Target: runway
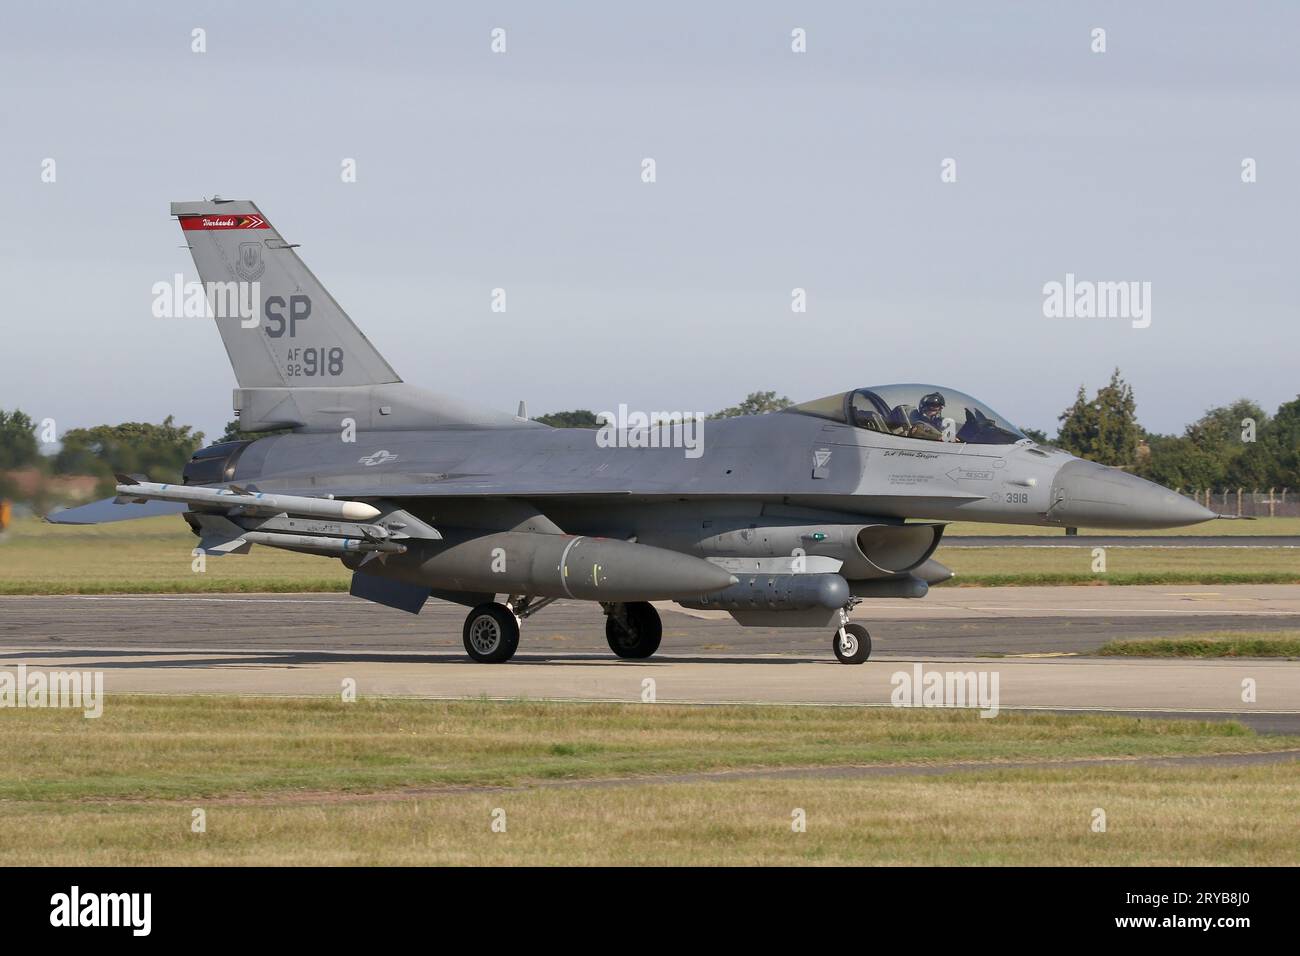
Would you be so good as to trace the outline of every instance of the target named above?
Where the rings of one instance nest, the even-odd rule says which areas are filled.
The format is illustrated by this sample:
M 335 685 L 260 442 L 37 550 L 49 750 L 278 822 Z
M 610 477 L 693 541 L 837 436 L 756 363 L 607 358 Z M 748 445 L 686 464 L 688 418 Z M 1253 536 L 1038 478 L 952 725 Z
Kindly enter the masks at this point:
M 925 599 L 864 601 L 853 613 L 872 633 L 875 654 L 899 657 L 1087 653 L 1113 638 L 1136 638 L 1212 630 L 1300 628 L 1300 587 L 1283 585 L 936 588 Z M 385 652 L 462 652 L 461 631 L 465 608 L 431 599 L 418 617 L 339 594 L 212 594 L 0 597 L 0 646 L 233 648 Z M 820 630 L 738 627 L 725 612 L 695 612 L 663 601 L 664 639 L 661 653 L 731 658 L 786 656 L 826 659 L 830 636 Z M 608 655 L 603 616 L 594 603 L 558 601 L 525 622 L 520 653 L 567 651 Z
M 356 681 L 359 695 L 641 701 L 650 678 L 657 702 L 890 705 L 895 674 L 913 669 L 997 673 L 1000 708 L 1101 711 L 1173 716 L 1236 717 L 1263 731 L 1300 733 L 1300 665 L 1284 660 L 1141 660 L 1086 657 L 1106 640 L 1220 629 L 1254 630 L 1300 628 L 1300 589 L 1284 585 L 938 589 L 924 600 L 865 602 L 854 614 L 871 628 L 875 648 L 871 662 L 859 667 L 840 666 L 830 654 L 830 633 L 797 629 L 741 629 L 719 612 L 685 612 L 664 604 L 664 644 L 652 662 L 634 663 L 613 659 L 603 637 L 603 617 L 593 604 L 559 601 L 526 622 L 519 654 L 509 666 L 469 664 L 460 643 L 464 608 L 432 601 L 418 618 L 339 594 L 0 597 L 0 670 L 23 664 L 54 669 L 104 671 L 107 693 L 338 694 L 345 678 Z M 1243 703 L 1242 686 L 1248 678 L 1256 685 L 1256 700 Z

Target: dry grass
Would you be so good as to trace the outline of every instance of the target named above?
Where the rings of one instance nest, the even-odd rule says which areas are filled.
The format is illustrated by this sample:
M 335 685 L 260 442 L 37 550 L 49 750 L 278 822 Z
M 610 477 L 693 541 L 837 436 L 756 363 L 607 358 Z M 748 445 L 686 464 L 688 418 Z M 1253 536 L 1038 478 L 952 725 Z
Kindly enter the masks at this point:
M 88 721 L 73 711 L 0 710 L 7 759 L 0 766 L 0 865 L 380 864 L 611 864 L 916 863 L 1295 864 L 1300 862 L 1300 763 L 1250 768 L 1102 766 L 1054 770 L 981 770 L 936 777 L 814 778 L 655 783 L 655 775 L 705 770 L 1264 751 L 1296 748 L 1300 739 L 1257 736 L 1237 724 L 1083 715 L 1009 714 L 985 721 L 969 711 L 365 700 L 109 697 L 102 718 Z M 622 778 L 623 784 L 530 788 L 534 783 Z M 1093 808 L 1106 809 L 1109 833 L 1089 831 Z M 806 810 L 807 833 L 791 832 L 794 808 Z M 206 812 L 206 833 L 190 830 L 195 807 Z M 515 786 L 516 790 L 445 790 L 449 786 Z M 497 808 L 505 811 L 506 833 L 490 829 Z M 401 787 L 444 787 L 441 793 L 406 794 Z
M 1300 739 L 1258 736 L 1234 723 L 1144 720 L 1107 716 L 1004 713 L 994 719 L 980 719 L 974 711 L 873 708 L 644 705 L 382 699 L 344 703 L 336 699 L 109 696 L 98 720 L 71 710 L 0 710 L 6 759 L 0 766 L 0 800 L 183 799 L 249 793 L 368 791 L 435 785 L 511 785 L 541 780 L 593 778 L 737 768 L 1133 756 L 1276 750 L 1300 745 Z
M 1242 583 L 1300 583 L 1300 550 L 1280 548 L 1106 548 L 1106 572 L 1092 573 L 1092 548 L 1082 547 L 1038 548 L 940 548 L 935 557 L 957 573 L 953 585 L 1005 586 L 1010 585 L 1223 584 Z
M 18 520 L 0 543 L 0 594 L 220 592 L 243 591 L 347 591 L 350 574 L 337 560 L 255 547 L 246 556 L 207 557 L 205 572 L 195 573 L 192 554 L 198 540 L 179 517 L 165 517 L 94 526 L 58 526 L 31 519 Z
M 1265 767 L 1164 769 L 1121 767 L 1060 771 L 1020 771 L 864 780 L 795 779 L 446 795 L 393 802 L 210 806 L 202 804 L 48 807 L 30 804 L 5 807 L 0 816 L 0 861 L 7 865 L 347 865 L 705 865 L 834 864 L 1224 866 L 1300 864 L 1300 763 Z M 194 807 L 206 812 L 206 833 L 191 832 Z M 1106 813 L 1106 833 L 1090 829 L 1096 807 Z M 792 832 L 795 808 L 806 813 L 806 833 Z M 505 832 L 493 832 L 494 811 L 504 811 Z

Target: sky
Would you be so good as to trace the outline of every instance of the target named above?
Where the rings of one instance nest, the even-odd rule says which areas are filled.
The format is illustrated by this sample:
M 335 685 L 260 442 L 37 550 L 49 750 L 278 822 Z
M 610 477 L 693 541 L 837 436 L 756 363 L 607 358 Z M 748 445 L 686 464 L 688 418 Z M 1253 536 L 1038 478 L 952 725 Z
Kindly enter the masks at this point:
M 1018 424 L 1049 432 L 1082 383 L 1095 391 L 1117 366 L 1134 388 L 1143 425 L 1176 433 L 1211 407 L 1249 396 L 1270 410 L 1300 393 L 1296 215 L 1300 210 L 1300 5 L 1293 3 L 672 3 L 221 3 L 54 3 L 11 6 L 0 34 L 0 291 L 0 404 L 67 428 L 172 415 L 216 437 L 228 419 L 234 378 L 211 320 L 154 318 L 151 288 L 178 273 L 197 278 L 168 202 L 219 196 L 253 200 L 407 382 L 512 413 L 522 398 L 533 415 L 567 408 L 711 411 L 768 388 L 800 401 L 864 385 L 927 381 L 971 393 Z M 1150 283 L 1149 326 L 1124 318 L 1047 317 L 1043 287 L 1070 274 L 1085 281 Z M 792 289 L 805 289 L 806 312 L 792 311 Z M 506 312 L 491 311 L 495 288 L 506 289 Z M 492 30 L 504 29 L 505 53 L 492 52 Z M 1244 159 L 1255 160 L 1256 182 L 1242 182 Z M 194 29 L 205 31 L 206 52 L 192 52 Z M 343 160 L 355 160 L 356 182 L 343 182 Z M 805 31 L 806 53 L 792 51 L 794 30 Z M 655 182 L 643 182 L 644 159 L 655 161 Z

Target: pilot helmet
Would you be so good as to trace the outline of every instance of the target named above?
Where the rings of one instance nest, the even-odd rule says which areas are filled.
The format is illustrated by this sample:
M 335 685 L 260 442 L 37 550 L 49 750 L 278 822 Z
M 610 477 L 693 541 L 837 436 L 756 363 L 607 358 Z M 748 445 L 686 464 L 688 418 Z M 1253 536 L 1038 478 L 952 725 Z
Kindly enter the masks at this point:
M 921 398 L 919 403 L 919 407 L 922 412 L 927 412 L 933 409 L 937 411 L 942 410 L 946 403 L 942 394 L 936 391 L 928 394 Z

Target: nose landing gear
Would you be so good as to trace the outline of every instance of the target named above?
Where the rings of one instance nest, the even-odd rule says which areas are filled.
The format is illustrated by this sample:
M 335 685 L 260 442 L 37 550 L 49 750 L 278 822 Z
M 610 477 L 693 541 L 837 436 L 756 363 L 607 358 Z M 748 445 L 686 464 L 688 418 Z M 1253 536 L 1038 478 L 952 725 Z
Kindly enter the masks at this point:
M 863 625 L 855 623 L 844 623 L 832 636 L 832 646 L 836 657 L 842 664 L 860 664 L 866 662 L 871 653 L 872 645 L 870 634 Z

